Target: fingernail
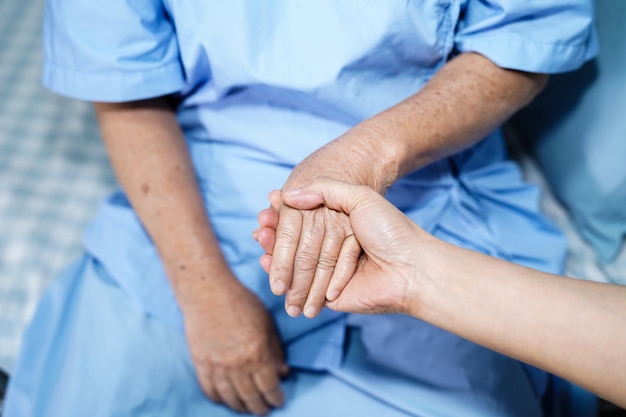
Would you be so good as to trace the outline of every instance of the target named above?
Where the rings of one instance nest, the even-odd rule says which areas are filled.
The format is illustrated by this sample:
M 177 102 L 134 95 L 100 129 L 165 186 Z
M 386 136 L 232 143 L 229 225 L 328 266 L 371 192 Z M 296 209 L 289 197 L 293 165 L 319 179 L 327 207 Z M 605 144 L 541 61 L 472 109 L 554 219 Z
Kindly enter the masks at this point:
M 292 305 L 290 305 L 286 310 L 288 315 L 292 317 L 296 317 L 300 316 L 302 312 L 300 308 L 296 306 Z
M 284 293 L 285 289 L 285 284 L 282 280 L 278 280 L 274 282 L 272 286 L 272 292 L 276 295 L 281 295 Z
M 283 191 L 283 193 L 288 196 L 294 196 L 300 193 L 301 191 L 301 189 L 290 189 Z
M 330 301 L 334 301 L 339 296 L 340 292 L 339 290 L 333 290 L 328 294 L 327 295 L 327 299 Z
M 317 314 L 317 309 L 313 306 L 307 306 L 304 311 L 304 315 L 308 318 L 312 318 L 316 316 Z

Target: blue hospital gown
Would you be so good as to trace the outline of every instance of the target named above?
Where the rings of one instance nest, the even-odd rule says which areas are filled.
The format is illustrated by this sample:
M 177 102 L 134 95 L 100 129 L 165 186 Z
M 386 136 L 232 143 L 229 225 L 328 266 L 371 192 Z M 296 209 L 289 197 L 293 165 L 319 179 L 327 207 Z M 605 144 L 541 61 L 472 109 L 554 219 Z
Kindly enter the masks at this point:
M 237 277 L 263 301 L 274 317 L 294 375 L 284 382 L 288 405 L 273 415 L 398 415 L 443 416 L 540 415 L 539 399 L 547 381 L 547 375 L 417 320 L 402 316 L 350 316 L 326 310 L 315 320 L 287 317 L 281 298 L 273 296 L 257 260 L 262 251 L 250 236 L 269 190 L 281 187 L 295 164 L 354 125 L 417 92 L 455 53 L 478 52 L 504 68 L 548 74 L 575 69 L 596 52 L 590 0 L 311 1 L 91 0 L 47 0 L 44 36 L 45 47 L 44 84 L 58 93 L 87 101 L 122 102 L 173 94 L 179 104 L 178 117 L 187 140 L 206 207 L 224 253 Z M 6 416 L 231 415 L 227 408 L 211 404 L 198 389 L 184 339 L 181 314 L 156 251 L 121 189 L 107 199 L 85 234 L 86 257 L 68 269 L 46 294 L 27 333 L 9 391 Z M 407 175 L 391 187 L 386 197 L 426 230 L 453 243 L 542 270 L 559 273 L 564 252 L 564 240 L 538 212 L 538 191 L 522 181 L 517 166 L 508 161 L 499 129 L 472 148 Z

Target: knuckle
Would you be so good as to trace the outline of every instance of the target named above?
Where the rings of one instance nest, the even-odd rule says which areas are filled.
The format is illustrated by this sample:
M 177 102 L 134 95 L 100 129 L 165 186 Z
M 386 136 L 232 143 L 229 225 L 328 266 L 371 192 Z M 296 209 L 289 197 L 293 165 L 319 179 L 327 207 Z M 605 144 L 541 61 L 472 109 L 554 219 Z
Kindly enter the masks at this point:
M 279 262 L 280 256 L 275 249 L 274 258 L 271 265 L 272 269 L 270 273 L 270 278 L 275 281 L 276 280 L 280 280 L 284 281 L 289 282 L 293 273 L 293 270 L 291 266 L 284 262 Z
M 196 352 L 192 354 L 192 360 L 195 365 L 205 372 L 209 373 L 212 368 L 216 365 L 216 362 L 212 355 L 205 351 L 200 352 Z
M 320 256 L 320 257 L 317 262 L 317 267 L 318 269 L 327 270 L 333 270 L 337 264 L 337 260 L 335 258 L 327 256 Z
M 293 288 L 289 291 L 288 296 L 286 300 L 287 304 L 294 304 L 298 305 L 303 304 L 307 297 L 309 288 L 305 287 L 306 288 Z
M 276 230 L 276 241 L 277 243 L 281 241 L 297 241 L 299 238 L 299 233 L 294 229 L 292 227 L 284 226 L 285 227 L 281 227 Z
M 316 267 L 317 261 L 313 255 L 307 252 L 299 252 L 295 254 L 294 262 L 294 266 L 299 272 L 304 273 L 312 273 Z
M 255 338 L 239 346 L 237 356 L 239 365 L 249 368 L 255 368 L 261 365 L 265 356 L 267 356 L 267 343 L 265 339 L 261 338 Z
M 224 370 L 228 373 L 234 373 L 246 368 L 249 367 L 252 361 L 250 352 L 247 352 L 248 349 L 246 347 L 245 351 L 240 351 L 238 355 L 234 355 L 228 358 L 221 364 Z
M 260 398 L 260 394 L 256 391 L 252 390 L 252 388 L 249 388 L 251 389 L 245 391 L 241 391 L 239 395 L 240 399 L 246 404 L 254 405 L 258 405 L 262 403 Z
M 312 234 L 317 235 L 324 233 L 326 230 L 326 224 L 325 226 L 326 221 L 322 221 L 322 220 L 318 218 L 314 218 L 310 221 L 309 222 L 308 227 Z

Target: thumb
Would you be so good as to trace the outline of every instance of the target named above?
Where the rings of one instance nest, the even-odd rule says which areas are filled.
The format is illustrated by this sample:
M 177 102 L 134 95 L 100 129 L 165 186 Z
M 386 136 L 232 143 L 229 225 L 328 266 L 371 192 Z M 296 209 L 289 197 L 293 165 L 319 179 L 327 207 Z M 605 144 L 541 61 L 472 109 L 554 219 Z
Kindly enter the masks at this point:
M 328 178 L 319 178 L 310 184 L 302 188 L 283 191 L 283 202 L 287 205 L 293 208 L 306 210 L 315 208 L 322 205 L 334 210 L 346 213 L 348 215 L 373 198 L 382 198 L 379 194 L 369 187 L 351 184 Z

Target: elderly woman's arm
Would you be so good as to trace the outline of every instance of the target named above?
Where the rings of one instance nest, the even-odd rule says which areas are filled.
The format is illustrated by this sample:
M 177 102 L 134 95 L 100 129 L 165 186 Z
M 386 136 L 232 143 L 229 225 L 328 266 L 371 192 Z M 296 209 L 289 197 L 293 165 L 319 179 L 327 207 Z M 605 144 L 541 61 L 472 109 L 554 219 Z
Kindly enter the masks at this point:
M 486 136 L 516 111 L 530 101 L 544 87 L 547 76 L 502 69 L 483 56 L 473 53 L 465 53 L 448 62 L 421 91 L 395 106 L 363 122 L 308 157 L 294 169 L 283 189 L 303 186 L 316 178 L 323 176 L 370 187 L 382 194 L 395 181 L 409 172 L 469 147 Z M 280 214 L 270 278 L 272 289 L 275 294 L 286 293 L 286 309 L 293 316 L 304 312 L 309 318 L 318 314 L 326 299 L 335 299 L 353 272 L 361 250 L 352 233 L 346 218 L 326 209 L 301 211 L 280 205 Z
M 224 403 L 235 410 L 263 414 L 282 403 L 283 399 L 279 384 L 279 375 L 286 370 L 279 339 L 272 318 L 259 299 L 242 285 L 233 274 L 224 258 L 212 229 L 202 201 L 185 141 L 173 110 L 164 98 L 117 104 L 99 103 L 95 105 L 103 138 L 116 174 L 132 205 L 156 246 L 184 315 L 185 332 L 199 382 L 204 391 L 212 400 Z

